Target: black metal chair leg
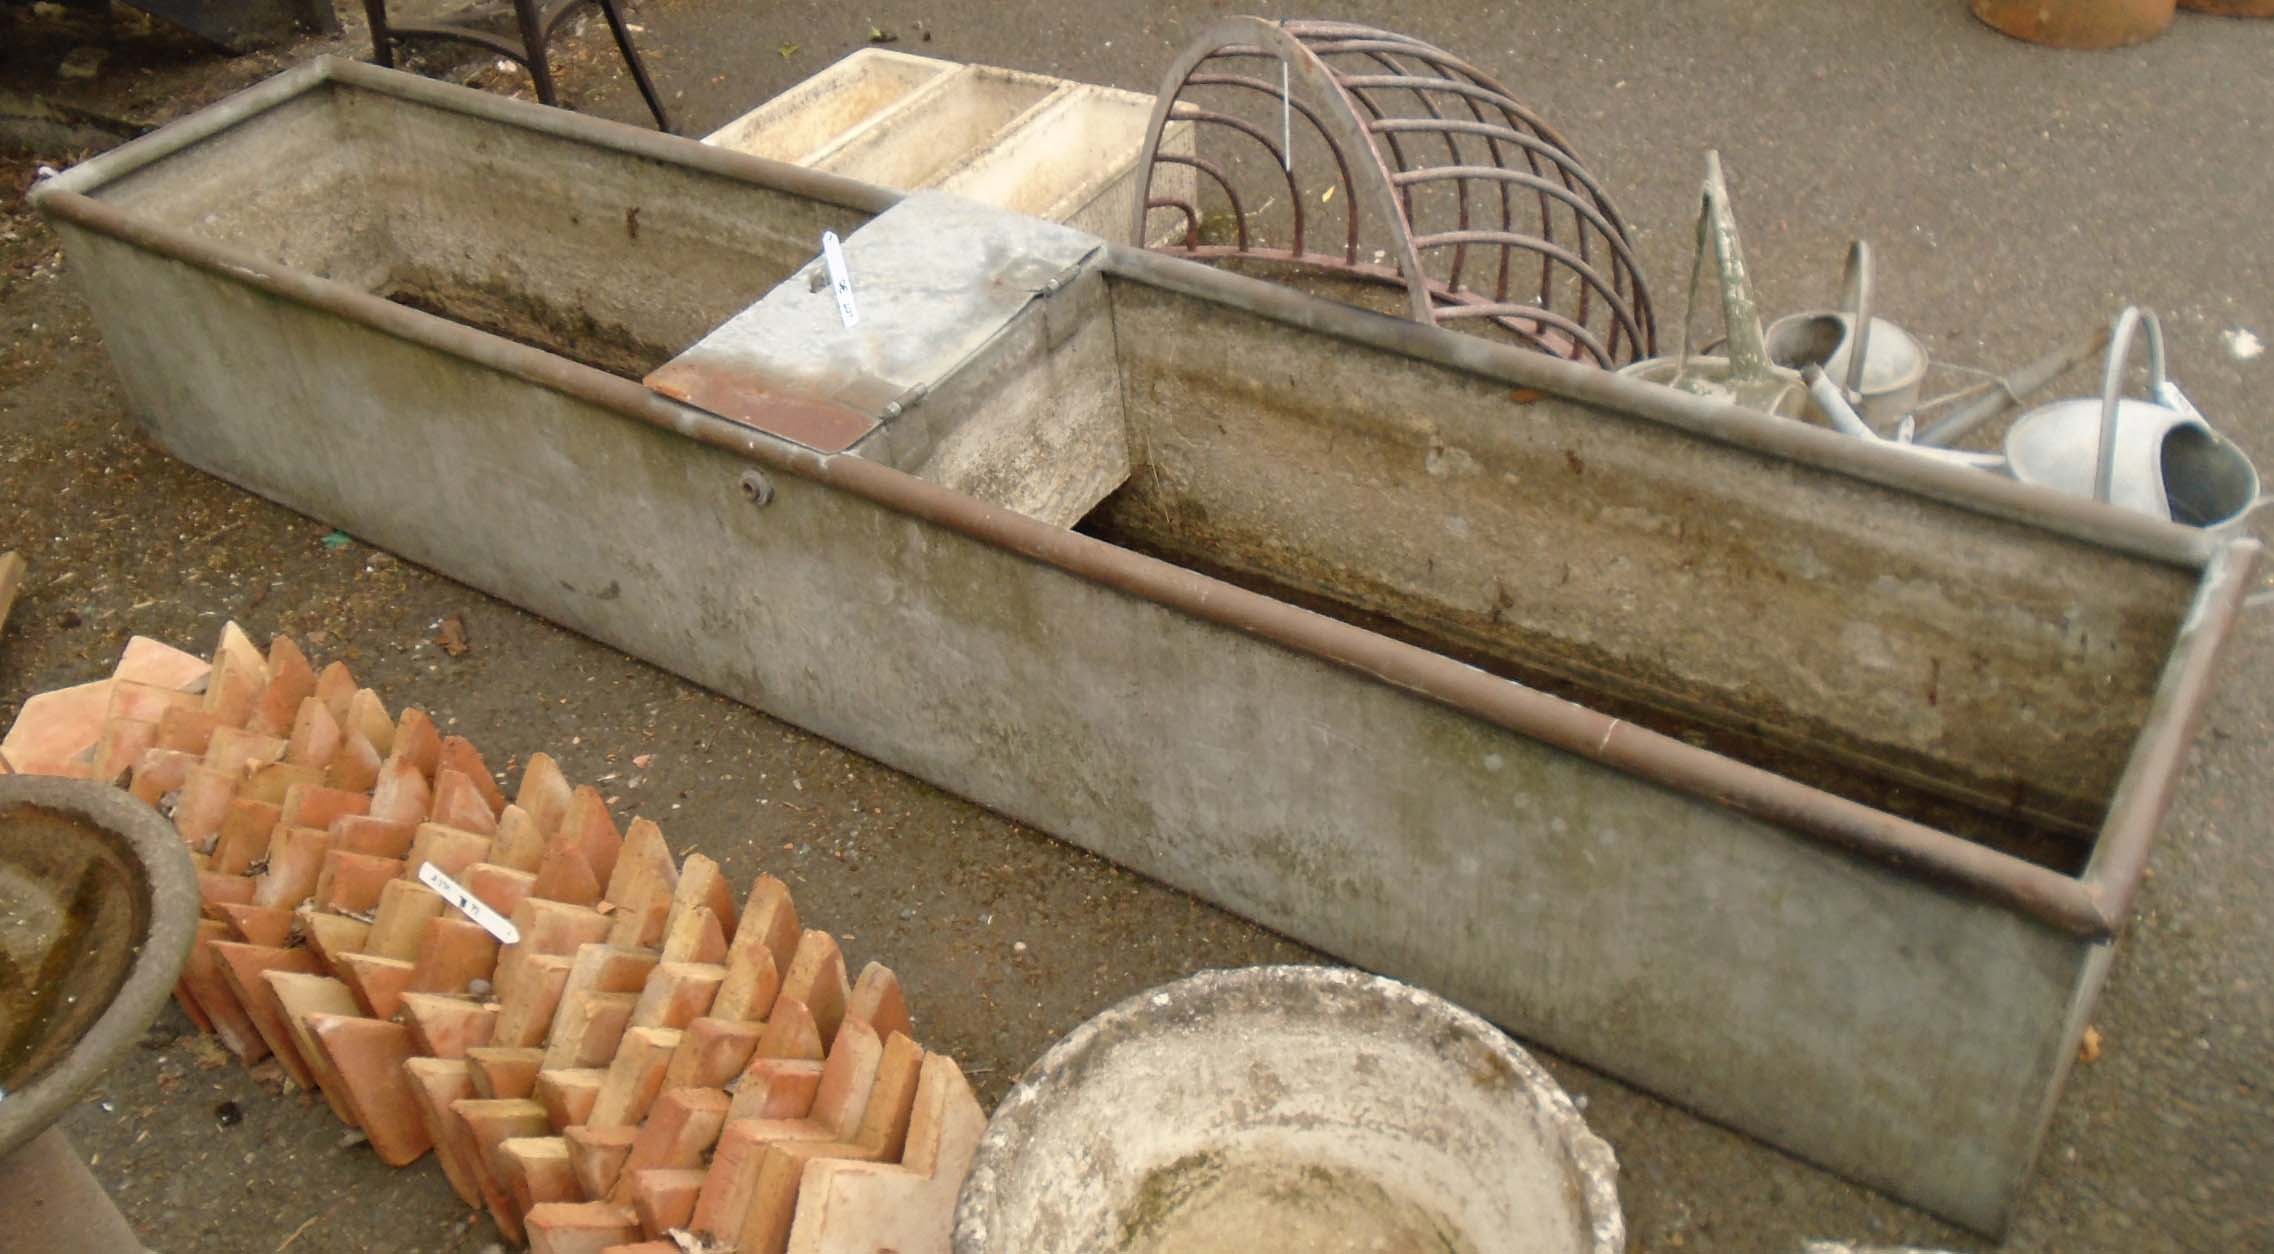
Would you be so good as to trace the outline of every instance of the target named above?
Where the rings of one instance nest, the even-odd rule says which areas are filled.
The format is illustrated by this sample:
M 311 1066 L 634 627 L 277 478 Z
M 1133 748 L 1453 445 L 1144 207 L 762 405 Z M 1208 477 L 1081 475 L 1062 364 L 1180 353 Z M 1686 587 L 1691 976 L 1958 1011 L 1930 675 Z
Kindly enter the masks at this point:
M 516 56 L 510 45 L 492 32 L 447 23 L 393 28 L 386 13 L 386 0 L 363 0 L 373 39 L 375 64 L 392 69 L 395 63 L 394 46 L 398 41 L 421 38 L 444 39 L 474 44 L 521 61 L 530 74 L 538 101 L 550 107 L 561 107 L 549 62 L 549 40 L 564 18 L 586 0 L 512 0 L 523 55 Z M 600 8 L 618 48 L 660 130 L 671 132 L 670 117 L 633 43 L 631 33 L 616 0 L 588 0 Z
M 527 65 L 539 101 L 548 106 L 557 106 L 557 95 L 549 67 L 549 50 L 547 34 L 536 6 L 538 0 L 514 0 L 517 21 L 528 56 Z
M 385 0 L 363 0 L 373 44 L 374 63 L 383 68 L 394 68 L 394 48 L 386 13 Z
M 669 133 L 672 129 L 667 113 L 632 41 L 631 36 L 616 0 L 597 0 L 608 23 L 615 40 L 642 96 L 656 120 L 659 130 Z

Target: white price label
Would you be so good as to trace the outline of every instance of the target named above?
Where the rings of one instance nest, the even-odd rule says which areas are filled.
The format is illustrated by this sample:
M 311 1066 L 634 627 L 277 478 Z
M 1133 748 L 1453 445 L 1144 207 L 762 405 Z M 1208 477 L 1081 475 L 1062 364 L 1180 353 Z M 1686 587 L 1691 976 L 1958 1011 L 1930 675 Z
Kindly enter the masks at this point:
M 824 231 L 822 238 L 823 255 L 830 285 L 844 326 L 848 329 L 855 327 L 859 319 L 852 288 L 852 281 L 840 241 L 836 233 Z
M 502 944 L 516 944 L 520 936 L 515 925 L 473 894 L 464 886 L 433 863 L 429 862 L 421 865 L 418 877 L 420 881 L 433 890 L 496 938 Z

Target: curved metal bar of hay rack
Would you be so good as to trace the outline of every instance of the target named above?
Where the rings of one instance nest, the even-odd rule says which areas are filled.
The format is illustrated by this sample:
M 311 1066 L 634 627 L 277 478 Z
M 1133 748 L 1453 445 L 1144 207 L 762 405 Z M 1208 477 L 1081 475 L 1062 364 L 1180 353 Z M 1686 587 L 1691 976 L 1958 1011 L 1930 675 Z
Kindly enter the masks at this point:
M 1197 260 L 1277 263 L 1406 292 L 1410 317 L 1431 325 L 1490 325 L 1525 348 L 1610 369 L 1656 353 L 1655 319 L 1626 223 L 1559 134 L 1484 73 L 1458 57 L 1412 37 L 1342 22 L 1234 17 L 1217 23 L 1179 55 L 1163 81 L 1140 160 L 1141 183 L 1131 226 L 1135 243 L 1162 238 L 1156 212 L 1179 214 L 1182 229 L 1156 250 Z M 1214 159 L 1198 141 L 1206 134 L 1243 138 L 1271 160 L 1264 186 L 1239 187 L 1245 170 Z M 1282 192 L 1288 199 L 1285 242 L 1264 242 L 1252 223 Z M 1231 223 L 1223 229 L 1196 204 L 1203 180 L 1225 198 Z M 1172 122 L 1191 126 L 1194 141 L 1186 151 L 1163 150 L 1163 134 Z M 1340 240 L 1321 245 L 1314 217 L 1341 218 Z M 1193 192 L 1180 197 L 1162 167 L 1188 168 Z M 1298 160 L 1295 151 L 1313 138 L 1324 142 L 1328 162 Z M 1385 247 L 1362 254 L 1362 230 L 1386 227 Z M 1233 112 L 1242 104 L 1268 108 L 1265 121 Z M 1277 60 L 1278 75 L 1251 63 Z

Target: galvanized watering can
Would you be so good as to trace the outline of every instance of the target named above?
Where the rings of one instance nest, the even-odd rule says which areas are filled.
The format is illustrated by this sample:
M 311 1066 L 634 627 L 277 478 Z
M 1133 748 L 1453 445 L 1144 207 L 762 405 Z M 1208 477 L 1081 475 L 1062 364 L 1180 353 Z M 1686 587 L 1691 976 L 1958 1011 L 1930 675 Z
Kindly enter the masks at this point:
M 2163 519 L 2199 527 L 2215 527 L 2238 519 L 2258 497 L 2261 481 L 2252 463 L 2233 443 L 2214 431 L 2166 375 L 2164 343 L 2155 315 L 2129 306 L 2120 314 L 2111 340 L 2100 397 L 2059 401 L 2028 412 L 2011 426 L 2004 445 L 2010 472 L 2016 479 L 2086 496 Z M 2121 397 L 2123 375 L 2134 332 L 2143 320 L 2148 330 L 2150 400 Z
M 1810 364 L 1800 368 L 1800 374 L 1817 409 L 1841 432 L 1919 456 L 1949 464 L 2001 473 L 2007 469 L 2004 455 L 1951 448 L 1916 442 L 1913 417 L 1906 414 L 1899 420 L 1893 437 L 1882 436 L 1865 423 L 1856 413 L 1843 390 L 1820 365 Z
M 1852 242 L 1843 270 L 1841 309 L 1791 314 L 1773 321 L 1766 334 L 1766 352 L 1773 365 L 1796 371 L 1817 366 L 1842 388 L 1852 408 L 1864 422 L 1883 429 L 1917 409 L 1929 359 L 1920 343 L 1900 326 L 1872 315 L 1872 270 L 1870 249 L 1863 240 Z

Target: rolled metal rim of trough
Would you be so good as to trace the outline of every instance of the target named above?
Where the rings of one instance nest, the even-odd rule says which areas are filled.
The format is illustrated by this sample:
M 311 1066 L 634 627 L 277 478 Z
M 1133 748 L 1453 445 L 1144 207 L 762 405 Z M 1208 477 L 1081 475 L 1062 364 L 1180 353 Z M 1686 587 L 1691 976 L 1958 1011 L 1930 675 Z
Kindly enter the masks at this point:
M 0 1160 L 53 1124 L 74 1101 L 142 1037 L 173 991 L 192 944 L 201 907 L 195 871 L 187 849 L 169 821 L 131 794 L 99 782 L 39 776 L 0 775 L 0 823 L 12 811 L 29 808 L 59 812 L 113 835 L 125 843 L 129 864 L 146 874 L 150 905 L 148 928 L 126 977 L 108 1006 L 63 1058 L 0 1100 Z
M 1119 244 L 1104 245 L 1107 274 L 1379 350 L 1556 395 L 1625 419 L 1659 423 L 1696 436 L 2198 573 L 2197 592 L 2159 681 L 2151 710 L 2082 878 L 2046 868 L 1502 679 L 1433 652 L 985 502 L 869 460 L 819 453 L 664 397 L 637 383 L 167 225 L 139 219 L 89 191 L 315 89 L 338 83 L 520 128 L 704 170 L 767 190 L 785 190 L 876 213 L 900 200 L 896 193 L 675 137 L 333 57 L 319 57 L 34 186 L 28 198 L 44 215 L 435 351 L 454 355 L 735 455 L 843 491 L 1076 576 L 1373 677 L 1564 750 L 1788 829 L 1793 835 L 1897 867 L 2008 906 L 2069 934 L 2108 939 L 2127 912 L 2259 555 L 2256 540 L 2202 531 L 1622 377 L 1617 374 L 1307 295 L 1279 285 Z
M 1575 1102 L 1538 1062 L 1493 1024 L 1443 998 L 1409 984 L 1350 968 L 1296 964 L 1206 970 L 1132 995 L 1074 1028 L 1026 1069 L 991 1117 L 956 1205 L 953 1248 L 959 1254 L 986 1251 L 1004 1171 L 1031 1134 L 1030 1120 L 1065 1077 L 1078 1075 L 1092 1052 L 1228 997 L 1298 993 L 1314 1002 L 1361 1003 L 1420 1019 L 1450 1036 L 1473 1041 L 1509 1069 L 1557 1132 L 1557 1141 L 1569 1149 L 1571 1174 L 1580 1182 L 1579 1209 L 1588 1219 L 1592 1254 L 1616 1254 L 1626 1248 L 1626 1233 L 1617 1191 L 1617 1158 L 1611 1146 L 1589 1128 Z

